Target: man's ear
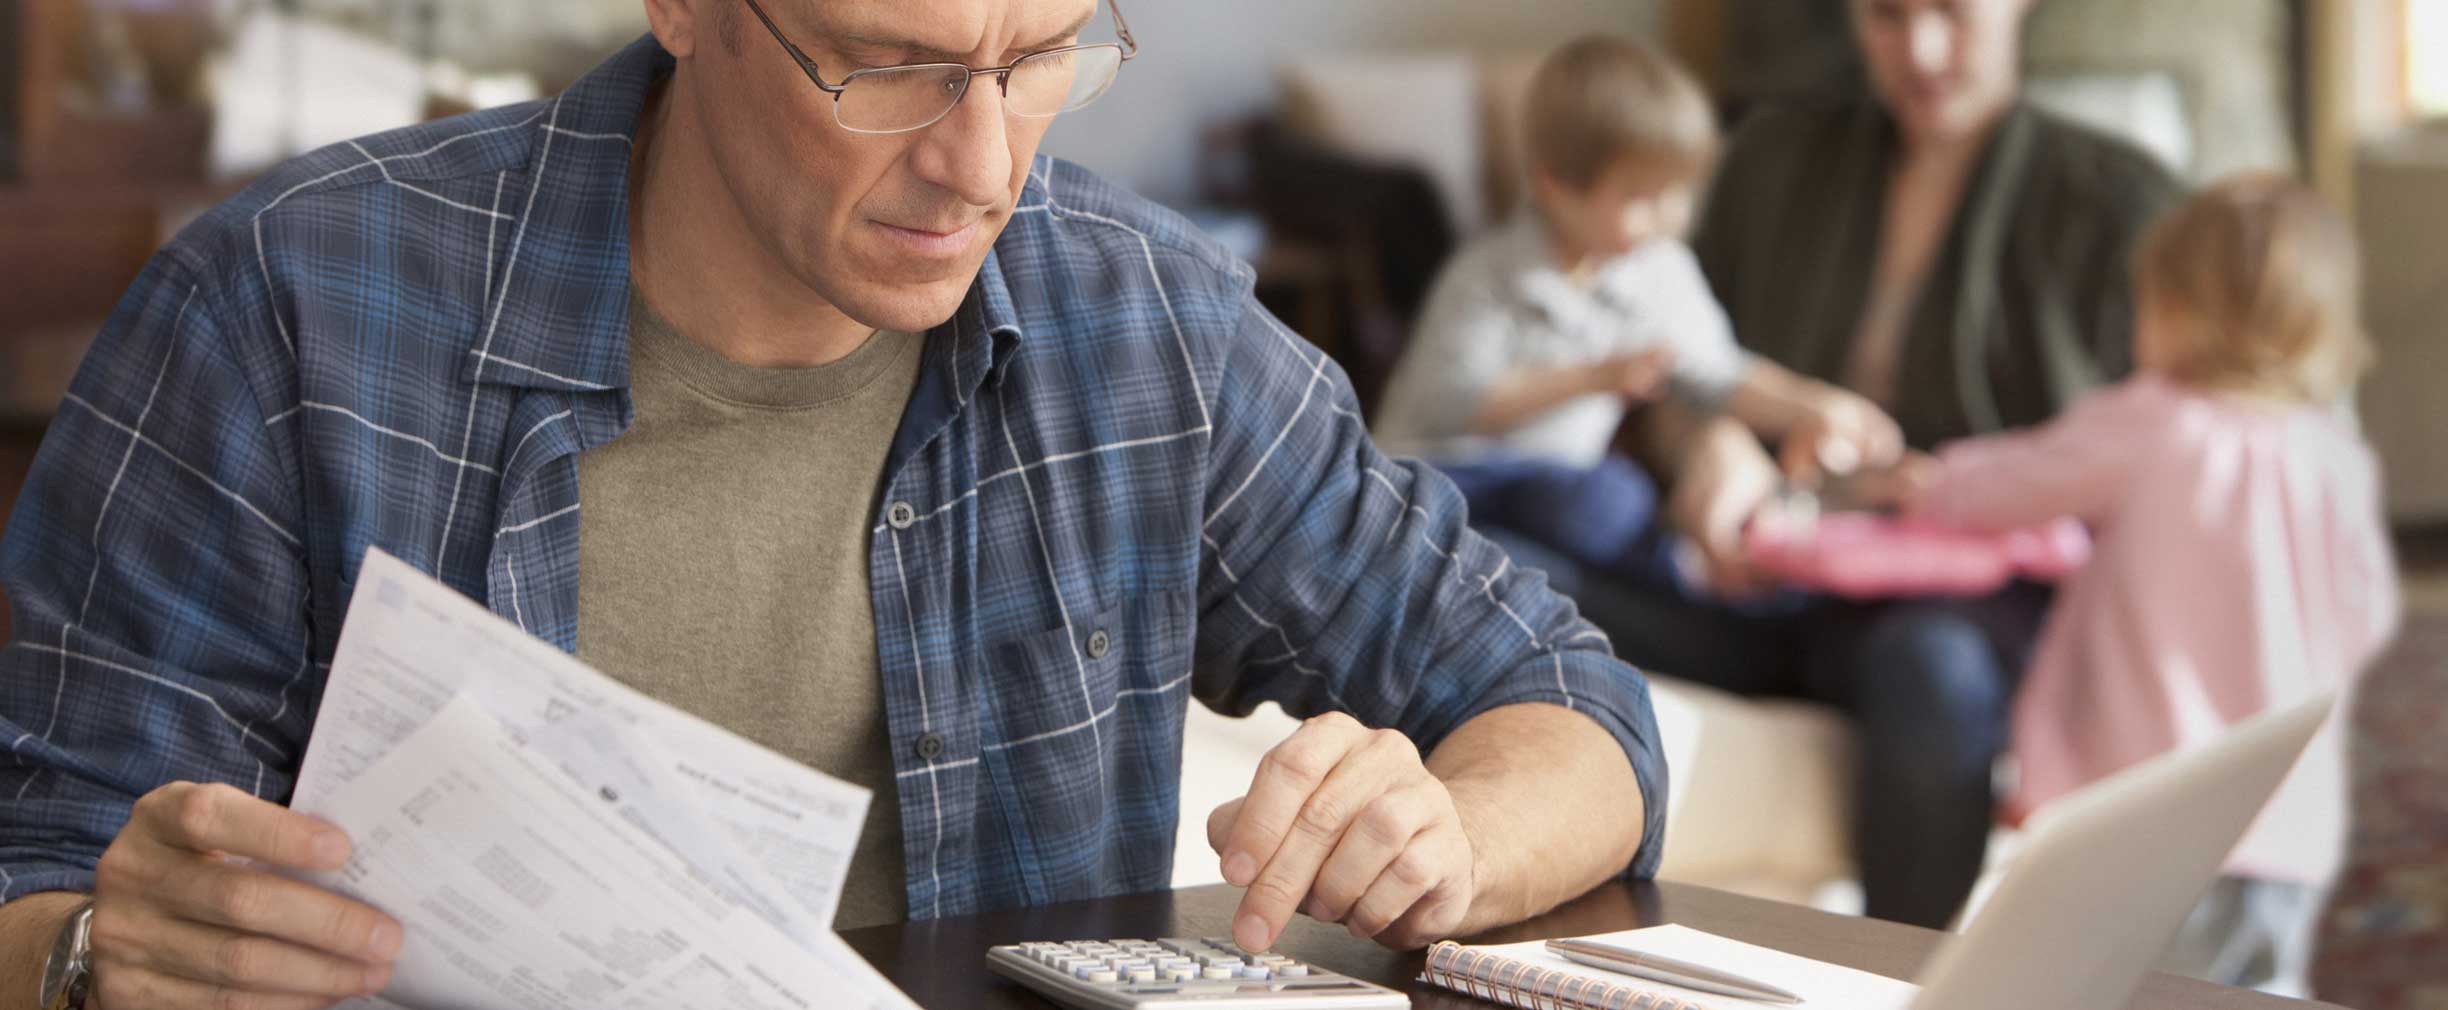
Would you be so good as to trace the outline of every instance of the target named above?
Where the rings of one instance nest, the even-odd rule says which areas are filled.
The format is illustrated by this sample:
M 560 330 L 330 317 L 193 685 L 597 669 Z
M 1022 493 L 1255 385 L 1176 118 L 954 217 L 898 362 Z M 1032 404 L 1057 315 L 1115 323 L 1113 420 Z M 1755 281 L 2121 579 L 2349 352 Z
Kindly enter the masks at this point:
M 705 9 L 707 5 L 697 0 L 643 0 L 650 29 L 665 50 L 684 62 L 695 55 L 695 49 L 703 40 L 710 21 L 722 19 L 723 14 Z

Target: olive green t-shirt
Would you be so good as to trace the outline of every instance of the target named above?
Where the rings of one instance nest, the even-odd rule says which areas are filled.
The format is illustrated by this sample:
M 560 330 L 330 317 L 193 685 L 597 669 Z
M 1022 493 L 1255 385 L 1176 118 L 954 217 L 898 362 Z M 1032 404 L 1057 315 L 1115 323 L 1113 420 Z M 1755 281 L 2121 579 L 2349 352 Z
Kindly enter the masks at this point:
M 633 290 L 630 358 L 634 424 L 619 437 L 580 456 L 579 656 L 612 677 L 823 772 L 874 791 L 835 920 L 844 929 L 905 918 L 904 857 L 869 593 L 868 551 L 874 499 L 886 457 L 919 370 L 921 337 L 881 331 L 846 357 L 814 368 L 762 368 L 729 361 L 674 329 Z

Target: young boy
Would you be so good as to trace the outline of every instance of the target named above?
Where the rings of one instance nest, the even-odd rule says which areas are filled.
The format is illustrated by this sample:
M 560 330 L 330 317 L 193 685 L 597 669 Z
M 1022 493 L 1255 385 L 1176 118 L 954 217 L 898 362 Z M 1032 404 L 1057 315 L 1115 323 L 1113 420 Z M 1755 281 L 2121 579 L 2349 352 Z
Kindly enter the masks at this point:
M 1529 86 L 1526 128 L 1532 198 L 1508 223 L 1467 245 L 1440 274 L 1416 333 L 1386 390 L 1375 433 L 1387 451 L 1418 456 L 1444 469 L 1466 495 L 1474 523 L 1510 530 L 1591 567 L 1637 581 L 1684 586 L 1658 528 L 1657 488 L 1636 464 L 1608 450 L 1628 406 L 1663 392 L 1702 409 L 1726 411 L 1765 438 L 1854 447 L 1851 457 L 1808 462 L 1838 470 L 1891 457 L 1902 448 L 1893 423 L 1866 400 L 1743 353 L 1683 237 L 1719 142 L 1712 109 L 1699 87 L 1666 57 L 1639 42 L 1595 35 L 1570 43 L 1544 61 Z

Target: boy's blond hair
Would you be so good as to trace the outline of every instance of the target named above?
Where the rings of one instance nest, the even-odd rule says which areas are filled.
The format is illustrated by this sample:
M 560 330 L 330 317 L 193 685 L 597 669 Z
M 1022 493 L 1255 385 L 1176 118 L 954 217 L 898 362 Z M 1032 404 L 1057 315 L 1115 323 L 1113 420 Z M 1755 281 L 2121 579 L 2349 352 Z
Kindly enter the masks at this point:
M 1688 177 L 1703 173 L 1715 155 L 1718 133 L 1713 108 L 1700 86 L 1671 59 L 1642 41 L 1594 34 L 1569 43 L 1543 60 L 1528 88 L 1525 130 L 1530 167 L 1572 188 L 1586 189 L 1618 165 L 1633 160 L 1663 176 Z
M 2159 222 L 2144 239 L 2137 261 L 2136 291 L 2146 307 L 2174 311 L 2159 323 L 2171 378 L 2208 387 L 2245 389 L 2325 404 L 2343 395 L 2369 364 L 2372 352 L 2359 316 L 2359 256 L 2351 230 L 2317 193 L 2284 175 L 2254 173 L 2233 177 L 2209 187 Z

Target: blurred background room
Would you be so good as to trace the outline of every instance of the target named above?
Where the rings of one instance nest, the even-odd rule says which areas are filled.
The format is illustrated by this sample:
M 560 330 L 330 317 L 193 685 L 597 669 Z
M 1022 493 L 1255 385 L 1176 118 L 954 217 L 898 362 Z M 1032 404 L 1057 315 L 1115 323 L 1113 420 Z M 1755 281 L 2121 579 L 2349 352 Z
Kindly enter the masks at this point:
M 2350 399 L 2380 464 L 2407 610 L 2397 637 L 2358 681 L 2348 735 L 2352 823 L 2346 863 L 2325 898 L 2309 989 L 2323 999 L 2372 1010 L 2448 1009 L 2448 444 L 2448 113 L 2448 0 L 2038 0 L 2022 37 L 2023 96 L 2036 106 L 2131 143 L 2189 186 L 2256 169 L 2298 176 L 2347 216 L 2364 259 L 2361 308 L 2378 360 Z M 1521 108 L 1535 67 L 1556 46 L 1595 32 L 1647 40 L 1692 71 L 1729 130 L 1755 109 L 1869 91 L 1846 0 L 1143 0 L 1125 5 L 1141 51 L 1109 94 L 1055 125 L 1044 147 L 1181 212 L 1255 266 L 1260 299 L 1347 371 L 1364 410 L 1374 410 L 1449 255 L 1501 223 L 1528 198 Z M 0 513 L 6 510 L 89 339 L 155 248 L 193 217 L 281 159 L 354 136 L 557 92 L 644 28 L 639 0 L 0 0 Z M 1658 711 L 1674 778 L 1665 876 L 1854 913 L 1863 908 L 1851 833 L 1855 740 L 1840 714 L 1811 702 L 1739 697 L 1658 672 Z M 1220 880 L 1201 834 L 1202 812 L 1246 788 L 1248 769 L 1285 731 L 1273 710 L 1241 723 L 1195 712 L 1186 767 L 1180 884 Z

